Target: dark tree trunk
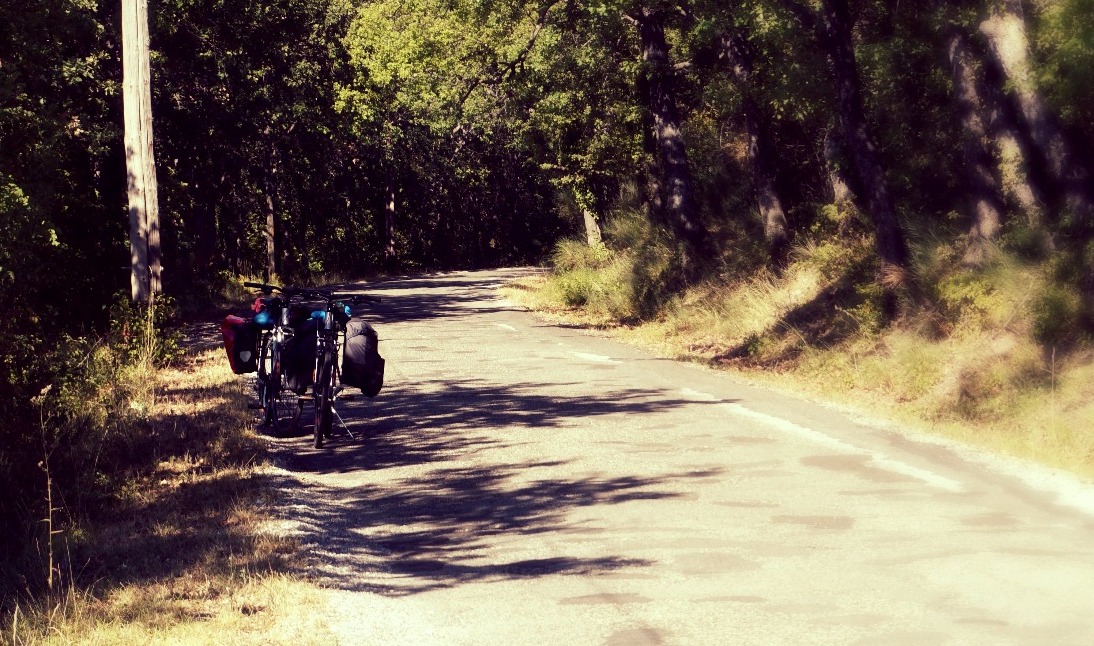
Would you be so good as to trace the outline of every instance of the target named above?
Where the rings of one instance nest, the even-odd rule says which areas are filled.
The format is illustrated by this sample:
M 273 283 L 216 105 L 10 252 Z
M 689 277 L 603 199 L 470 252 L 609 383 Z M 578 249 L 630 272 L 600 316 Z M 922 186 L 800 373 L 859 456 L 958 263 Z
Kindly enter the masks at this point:
M 990 17 L 980 25 L 980 32 L 986 37 L 993 58 L 1005 76 L 1007 89 L 1013 93 L 1023 122 L 1029 133 L 1030 140 L 1042 161 L 1050 182 L 1049 193 L 1060 198 L 1063 207 L 1072 212 L 1080 228 L 1087 229 L 1094 220 L 1094 200 L 1091 195 L 1091 173 L 1074 154 L 1067 140 L 1037 89 L 1032 65 L 1024 15 L 1020 0 L 1002 0 L 996 2 Z
M 849 170 L 841 144 L 843 137 L 829 128 L 825 135 L 823 152 L 828 176 L 832 202 L 842 210 L 852 206 L 858 198 L 858 194 L 854 187 L 854 176 Z
M 709 240 L 708 232 L 699 219 L 685 145 L 682 136 L 673 80 L 674 72 L 670 59 L 661 14 L 648 9 L 643 9 L 633 16 L 637 23 L 642 46 L 644 66 L 644 95 L 652 121 L 653 137 L 658 151 L 659 167 L 665 199 L 662 211 L 676 237 L 687 245 L 687 256 L 684 260 L 687 265 L 694 265 L 692 261 L 705 254 Z
M 273 195 L 272 179 L 267 175 L 265 187 L 265 198 L 266 214 L 265 223 L 266 257 L 265 274 L 267 280 L 272 280 L 277 274 L 277 251 L 276 238 L 277 230 L 276 213 Z
M 395 269 L 397 262 L 397 253 L 395 235 L 396 203 L 396 192 L 394 182 L 389 175 L 386 182 L 385 191 L 384 232 L 384 259 L 385 267 L 389 270 Z
M 265 273 L 267 281 L 271 280 L 282 272 L 279 260 L 282 251 L 279 236 L 282 232 L 277 220 L 277 177 L 279 170 L 277 143 L 273 139 L 269 126 L 263 132 L 269 152 L 269 166 L 266 170 L 263 189 L 265 194 L 265 222 L 266 260 Z
M 788 243 L 787 221 L 781 198 L 776 190 L 769 157 L 771 147 L 769 134 L 761 114 L 761 108 L 754 95 L 752 77 L 753 66 L 751 54 L 744 39 L 738 34 L 722 36 L 722 53 L 728 64 L 735 83 L 742 96 L 742 115 L 748 143 L 746 152 L 752 176 L 759 212 L 764 225 L 765 239 L 768 244 L 773 259 L 778 265 L 784 261 Z
M 846 0 L 824 0 L 822 13 L 823 23 L 822 37 L 832 62 L 838 90 L 839 122 L 853 165 L 862 185 L 875 231 L 877 249 L 883 264 L 884 280 L 893 287 L 903 283 L 908 254 L 903 232 L 896 215 L 883 169 L 878 159 L 866 120 L 860 80 L 853 47 L 851 18 Z
M 964 133 L 963 151 L 970 223 L 968 245 L 965 257 L 966 262 L 976 265 L 983 263 L 991 246 L 997 238 L 1001 229 L 1003 206 L 999 183 L 993 172 L 993 159 L 986 145 L 987 131 L 981 116 L 983 105 L 977 79 L 977 73 L 968 49 L 967 37 L 955 26 L 950 28 L 947 38 L 947 52 L 949 58 L 955 108 Z

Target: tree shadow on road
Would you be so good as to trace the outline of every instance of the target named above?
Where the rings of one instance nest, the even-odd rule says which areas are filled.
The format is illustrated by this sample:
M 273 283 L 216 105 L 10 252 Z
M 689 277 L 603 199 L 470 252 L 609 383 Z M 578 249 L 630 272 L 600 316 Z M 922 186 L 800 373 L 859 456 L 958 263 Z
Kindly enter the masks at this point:
M 484 381 L 464 381 L 456 383 L 428 383 L 394 389 L 374 407 L 372 419 L 362 418 L 370 406 L 359 404 L 343 410 L 356 441 L 337 436 L 325 450 L 311 451 L 303 437 L 281 441 L 281 461 L 292 473 L 321 475 L 322 485 L 308 476 L 304 485 L 288 491 L 288 516 L 302 522 L 302 540 L 312 555 L 306 571 L 327 586 L 399 596 L 476 581 L 493 581 L 557 575 L 596 575 L 652 564 L 599 551 L 595 538 L 606 529 L 579 518 L 578 509 L 677 498 L 682 481 L 717 476 L 717 469 L 651 476 L 610 476 L 597 473 L 573 473 L 565 456 L 509 463 L 500 451 L 533 440 L 528 433 L 560 433 L 576 419 L 601 418 L 610 429 L 612 416 L 651 415 L 697 401 L 666 398 L 664 391 L 631 389 L 580 397 L 551 396 L 538 384 L 501 385 Z M 573 555 L 535 553 L 526 537 L 548 534 L 553 544 L 573 545 Z M 558 455 L 572 455 L 572 446 Z
M 374 324 L 403 323 L 444 319 L 449 320 L 463 316 L 520 310 L 495 297 L 497 289 L 508 281 L 527 274 L 532 270 L 519 270 L 494 271 L 486 276 L 456 272 L 389 278 L 370 283 L 348 283 L 335 287 L 348 292 L 361 292 L 380 297 L 381 303 L 354 307 L 354 312 Z M 410 294 L 398 293 L 405 290 L 413 290 Z
M 290 470 L 325 474 L 350 470 L 371 470 L 452 460 L 478 450 L 508 446 L 533 439 L 528 433 L 547 433 L 574 426 L 582 419 L 652 415 L 688 405 L 699 406 L 729 401 L 704 402 L 668 396 L 668 391 L 657 389 L 620 389 L 575 397 L 549 394 L 557 389 L 581 384 L 540 383 L 534 382 L 501 384 L 485 380 L 467 379 L 463 380 L 442 380 L 400 385 L 386 390 L 374 400 L 360 399 L 339 403 L 337 408 L 349 432 L 358 437 L 357 441 L 349 440 L 348 435 L 338 432 L 332 445 L 322 451 L 302 451 L 299 437 L 283 443 L 280 455 Z M 300 428 L 300 436 L 311 434 L 311 426 Z M 302 418 L 309 419 L 312 411 L 308 408 Z

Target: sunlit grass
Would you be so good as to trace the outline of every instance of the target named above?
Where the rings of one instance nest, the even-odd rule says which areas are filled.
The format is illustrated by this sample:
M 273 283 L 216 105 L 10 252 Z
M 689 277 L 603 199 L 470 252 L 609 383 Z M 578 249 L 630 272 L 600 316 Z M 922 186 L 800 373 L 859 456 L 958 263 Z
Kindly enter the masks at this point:
M 133 473 L 92 517 L 66 529 L 56 540 L 65 553 L 62 581 L 48 596 L 22 599 L 0 621 L 0 644 L 210 644 L 307 644 L 332 642 L 313 613 L 322 596 L 315 586 L 286 574 L 288 561 L 301 549 L 296 539 L 274 530 L 277 501 L 265 464 L 263 440 L 255 434 L 242 383 L 230 370 L 220 348 L 188 356 L 180 365 L 134 376 L 146 380 L 137 394 L 149 407 L 136 430 L 156 440 L 134 445 L 155 455 L 147 468 Z
M 662 354 L 744 373 L 749 379 L 793 389 L 941 435 L 1094 477 L 1094 353 L 1080 335 L 1056 323 L 1076 315 L 1067 290 L 1052 282 L 1049 267 L 1021 262 L 1000 252 L 982 269 L 961 266 L 959 251 L 938 243 L 921 242 L 913 268 L 920 289 L 905 317 L 886 326 L 873 288 L 868 240 L 813 244 L 796 250 L 789 268 L 779 276 L 764 271 L 729 283 L 707 282 L 680 293 L 654 317 L 622 327 L 601 308 L 566 302 L 557 287 L 575 272 L 558 270 L 553 277 L 533 279 L 509 291 L 512 299 L 534 310 L 611 330 L 614 335 Z M 602 269 L 581 267 L 580 281 L 587 284 L 616 279 Z
M 226 643 L 243 645 L 282 644 L 328 644 L 336 642 L 322 622 L 322 596 L 319 590 L 288 577 L 276 575 L 252 576 L 241 574 L 228 581 L 199 580 L 123 587 L 101 596 L 73 595 L 54 604 L 19 616 L 5 637 L 5 644 L 86 644 L 128 646 L 135 644 L 177 644 L 181 646 Z

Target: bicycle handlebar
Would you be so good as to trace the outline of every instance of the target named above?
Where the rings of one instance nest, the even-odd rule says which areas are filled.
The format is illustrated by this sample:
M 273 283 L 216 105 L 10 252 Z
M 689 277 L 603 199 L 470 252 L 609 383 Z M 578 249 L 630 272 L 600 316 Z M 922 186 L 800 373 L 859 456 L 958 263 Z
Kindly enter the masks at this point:
M 376 303 L 381 302 L 381 298 L 374 296 L 362 294 L 355 295 L 351 294 L 339 294 L 328 290 L 286 287 L 248 281 L 243 283 L 244 287 L 258 289 L 268 295 L 276 291 L 288 297 L 296 296 L 313 297 L 330 302 L 341 300 L 347 300 L 355 304 L 366 303 Z
M 258 289 L 267 294 L 272 294 L 274 290 L 281 291 L 280 287 L 263 283 L 246 281 L 243 283 L 244 287 Z

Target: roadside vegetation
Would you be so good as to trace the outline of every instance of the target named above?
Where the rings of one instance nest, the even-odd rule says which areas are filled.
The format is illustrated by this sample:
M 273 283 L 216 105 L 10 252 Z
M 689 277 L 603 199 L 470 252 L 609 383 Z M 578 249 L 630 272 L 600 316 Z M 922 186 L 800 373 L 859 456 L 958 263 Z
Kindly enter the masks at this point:
M 1084 296 L 1060 274 L 1065 260 L 1054 254 L 1032 256 L 1014 244 L 994 248 L 985 263 L 973 268 L 961 262 L 961 248 L 938 236 L 925 235 L 912 241 L 914 288 L 906 297 L 905 314 L 893 322 L 886 319 L 872 271 L 871 241 L 866 236 L 818 237 L 792 249 L 786 269 L 709 277 L 678 290 L 668 288 L 659 269 L 672 254 L 651 235 L 641 216 L 623 212 L 606 225 L 605 244 L 592 248 L 583 240 L 562 241 L 556 249 L 550 273 L 513 283 L 505 292 L 513 300 L 540 313 L 602 330 L 665 355 L 737 373 L 750 380 L 792 389 L 939 434 L 1094 478 L 1094 349 L 1084 318 Z
M 161 315 L 150 317 L 130 308 L 123 298 L 115 310 L 114 333 L 92 345 L 69 344 L 47 358 L 57 361 L 67 358 L 66 378 L 36 396 L 36 434 L 18 434 L 10 424 L 4 427 L 5 484 L 4 509 L 9 520 L 30 519 L 34 522 L 5 524 L 3 576 L 0 581 L 0 644 L 58 644 L 209 643 L 212 634 L 237 643 L 312 643 L 321 633 L 302 612 L 285 612 L 286 608 L 305 609 L 316 601 L 311 588 L 286 574 L 285 562 L 299 547 L 292 537 L 270 530 L 277 506 L 262 439 L 255 432 L 242 381 L 231 373 L 216 338 L 189 338 L 163 332 Z

